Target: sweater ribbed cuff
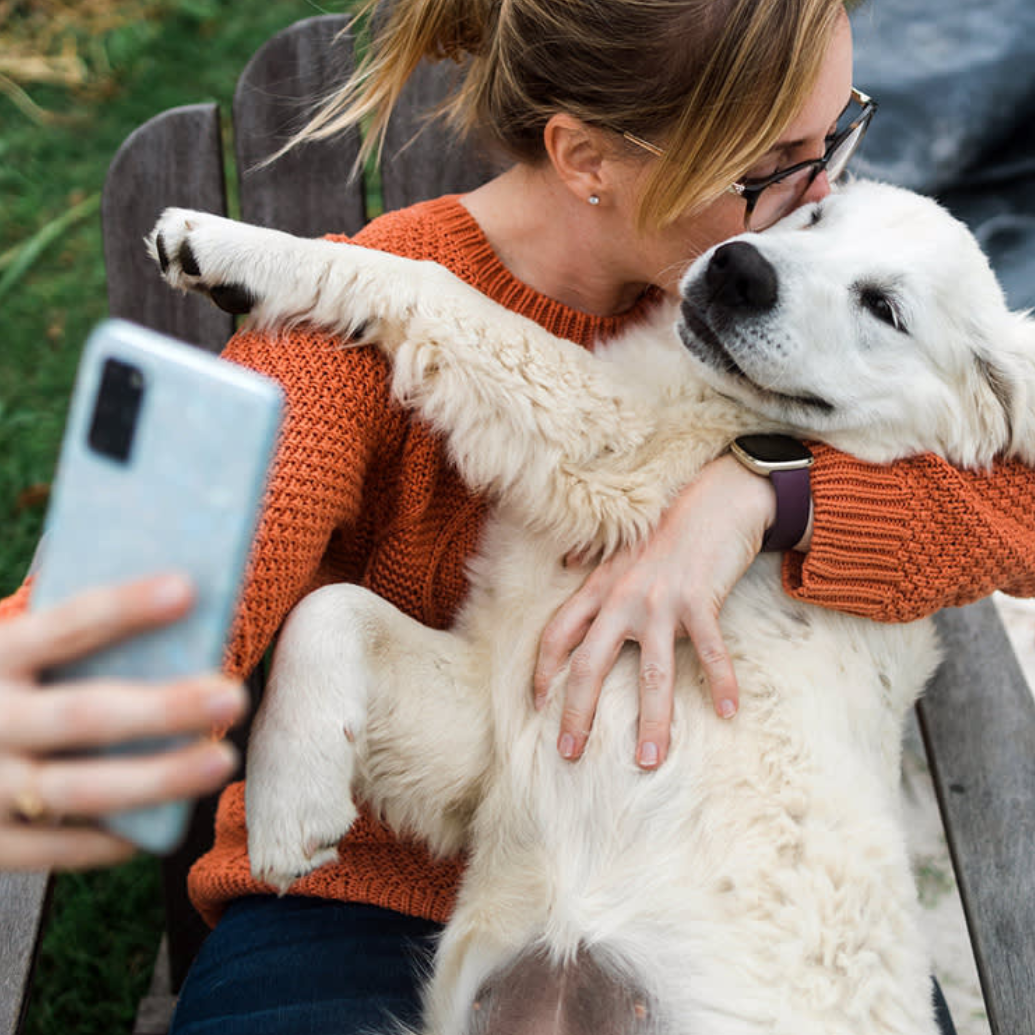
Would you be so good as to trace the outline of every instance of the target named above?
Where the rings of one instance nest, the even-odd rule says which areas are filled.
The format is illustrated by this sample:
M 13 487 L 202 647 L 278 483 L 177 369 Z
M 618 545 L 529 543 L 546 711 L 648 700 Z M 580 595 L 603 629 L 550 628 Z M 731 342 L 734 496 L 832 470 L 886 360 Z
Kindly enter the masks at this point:
M 912 499 L 891 465 L 868 464 L 820 444 L 810 444 L 816 460 L 811 472 L 814 513 L 814 527 L 809 553 L 786 553 L 783 560 L 783 585 L 788 594 L 799 600 L 871 618 L 879 617 L 890 595 L 902 580 L 901 560 L 909 534 Z

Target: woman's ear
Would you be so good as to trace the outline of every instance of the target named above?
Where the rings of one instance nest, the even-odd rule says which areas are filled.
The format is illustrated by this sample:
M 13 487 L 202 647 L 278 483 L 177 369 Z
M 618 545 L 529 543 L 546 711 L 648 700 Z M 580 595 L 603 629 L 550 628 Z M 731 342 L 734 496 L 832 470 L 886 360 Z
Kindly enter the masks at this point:
M 566 113 L 557 113 L 550 118 L 544 130 L 544 144 L 550 161 L 559 179 L 582 203 L 597 198 L 592 204 L 598 204 L 600 198 L 607 195 L 608 175 L 605 148 L 606 144 L 601 131 L 594 128 Z

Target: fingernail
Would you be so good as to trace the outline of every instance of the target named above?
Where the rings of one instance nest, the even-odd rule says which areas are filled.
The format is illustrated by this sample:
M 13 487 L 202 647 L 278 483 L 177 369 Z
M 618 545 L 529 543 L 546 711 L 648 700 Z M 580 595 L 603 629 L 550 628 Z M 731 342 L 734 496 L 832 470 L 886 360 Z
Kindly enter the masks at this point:
M 204 776 L 211 780 L 224 779 L 232 774 L 238 763 L 238 753 L 232 745 L 223 742 L 212 745 L 212 750 L 206 753 L 202 765 Z
M 640 747 L 638 757 L 639 764 L 644 767 L 655 767 L 658 763 L 659 753 L 657 745 L 652 742 L 645 742 Z
M 190 600 L 192 593 L 192 586 L 188 579 L 181 575 L 169 575 L 158 580 L 152 590 L 152 604 L 159 608 L 169 608 L 182 606 Z
M 567 759 L 573 758 L 575 753 L 575 741 L 571 734 L 566 733 L 560 738 L 559 749 L 561 756 Z
M 536 693 L 534 700 L 534 706 L 536 711 L 541 711 L 547 702 L 547 694 L 543 693 Z
M 728 699 L 722 699 L 719 704 L 718 711 L 720 716 L 725 719 L 730 719 L 736 715 L 737 708 L 734 702 Z
M 242 686 L 237 683 L 230 683 L 221 680 L 213 686 L 205 702 L 206 714 L 213 720 L 217 722 L 226 722 L 237 718 L 244 710 L 247 704 L 247 696 Z

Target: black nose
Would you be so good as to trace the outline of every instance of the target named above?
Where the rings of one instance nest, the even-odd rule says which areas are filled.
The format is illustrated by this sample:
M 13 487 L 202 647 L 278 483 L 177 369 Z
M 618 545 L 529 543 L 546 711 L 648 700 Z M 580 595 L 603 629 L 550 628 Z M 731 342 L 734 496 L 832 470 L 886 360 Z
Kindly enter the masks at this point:
M 705 278 L 711 300 L 729 308 L 763 311 L 770 309 L 776 304 L 778 293 L 778 281 L 776 270 L 754 245 L 743 241 L 733 241 L 719 247 L 712 256 L 706 271 Z

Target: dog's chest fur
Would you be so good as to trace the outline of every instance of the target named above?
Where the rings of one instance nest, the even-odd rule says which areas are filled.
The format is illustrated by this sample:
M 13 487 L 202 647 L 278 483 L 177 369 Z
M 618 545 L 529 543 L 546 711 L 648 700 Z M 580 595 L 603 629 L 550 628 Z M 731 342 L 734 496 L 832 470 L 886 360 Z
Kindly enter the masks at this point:
M 905 986 L 922 997 L 927 968 L 893 988 L 879 979 L 890 956 L 901 966 L 926 957 L 916 923 L 908 859 L 897 821 L 901 719 L 938 659 L 933 630 L 927 622 L 889 628 L 790 601 L 780 586 L 778 558 L 761 556 L 724 606 L 723 625 L 737 668 L 743 703 L 735 723 L 722 722 L 714 713 L 690 643 L 679 644 L 672 748 L 663 768 L 645 773 L 633 763 L 638 702 L 636 648 L 628 646 L 605 684 L 585 755 L 576 766 L 557 757 L 556 736 L 561 694 L 539 713 L 528 694 L 540 630 L 581 579 L 558 563 L 556 548 L 499 512 L 490 522 L 480 556 L 472 566 L 472 591 L 456 632 L 487 649 L 475 678 L 490 688 L 494 756 L 472 828 L 472 859 L 461 902 L 493 901 L 500 927 L 546 940 L 553 950 L 577 958 L 581 946 L 594 944 L 629 968 L 631 981 L 672 1014 L 660 1031 L 694 1031 L 676 1017 L 726 1010 L 749 995 L 743 1025 L 720 1030 L 763 1031 L 749 1019 L 785 1015 L 793 1032 L 814 1012 L 817 1032 L 834 1033 L 830 1024 L 854 995 L 861 1020 L 883 999 L 887 1010 Z M 683 944 L 677 968 L 658 964 L 658 950 L 673 929 L 700 933 L 708 953 L 687 958 Z M 908 1000 L 894 1009 L 914 1013 Z

